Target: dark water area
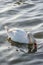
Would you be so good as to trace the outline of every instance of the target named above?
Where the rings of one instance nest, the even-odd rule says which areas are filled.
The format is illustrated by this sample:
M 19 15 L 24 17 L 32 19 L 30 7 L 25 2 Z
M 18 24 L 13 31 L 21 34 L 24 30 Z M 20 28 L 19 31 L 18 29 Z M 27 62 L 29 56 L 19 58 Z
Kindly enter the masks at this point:
M 18 2 L 20 0 L 0 0 L 0 65 L 43 65 L 43 0 L 21 0 L 23 1 L 19 4 L 15 2 Z M 38 48 L 36 53 L 34 53 L 30 54 L 26 53 L 27 52 L 25 48 L 24 50 L 25 50 L 25 53 L 21 51 L 20 52 L 20 48 L 19 51 L 16 51 L 17 47 L 11 46 L 10 43 L 6 40 L 7 38 L 7 34 L 5 32 L 4 26 L 8 26 L 10 30 L 11 27 L 13 30 L 14 27 L 21 28 L 28 32 L 32 32 L 32 33 L 34 36 L 37 42 L 37 46 Z

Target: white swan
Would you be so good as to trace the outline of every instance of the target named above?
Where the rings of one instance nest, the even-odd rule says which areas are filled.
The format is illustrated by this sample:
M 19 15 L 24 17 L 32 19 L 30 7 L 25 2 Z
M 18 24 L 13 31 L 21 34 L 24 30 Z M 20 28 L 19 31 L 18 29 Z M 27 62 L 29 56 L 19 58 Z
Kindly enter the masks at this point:
M 34 50 L 34 46 L 35 40 L 32 34 L 30 33 L 26 33 L 26 31 L 24 31 L 24 30 L 19 28 L 15 28 L 12 30 L 13 29 L 8 29 L 8 27 L 5 27 L 6 31 L 7 29 L 8 41 L 11 41 L 9 42 L 16 46 L 26 44 L 28 45 L 28 50 L 30 47 L 30 51 L 28 52 L 31 52 L 31 50 Z
M 34 43 L 34 38 L 32 34 L 30 33 L 28 33 L 24 30 L 19 28 L 15 28 L 12 30 L 13 29 L 8 29 L 8 27 L 5 27 L 5 28 L 7 31 L 8 38 L 12 38 L 10 39 L 16 42 L 28 44 L 31 42 L 32 43 Z

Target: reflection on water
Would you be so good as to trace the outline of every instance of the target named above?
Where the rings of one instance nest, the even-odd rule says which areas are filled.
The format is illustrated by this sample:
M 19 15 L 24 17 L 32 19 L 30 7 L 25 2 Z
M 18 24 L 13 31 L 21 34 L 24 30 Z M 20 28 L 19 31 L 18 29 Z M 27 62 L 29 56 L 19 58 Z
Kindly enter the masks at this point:
M 18 0 L 0 0 L 0 65 L 32 65 L 30 64 L 35 65 L 43 65 L 43 56 L 42 58 L 43 54 L 43 6 L 42 8 L 43 4 L 43 0 L 22 0 L 22 1 L 18 6 L 18 3 L 15 3 L 19 1 L 20 0 L 16 1 Z M 35 37 L 35 38 L 37 42 L 38 49 L 36 53 L 30 54 L 26 53 L 27 51 L 28 50 L 24 49 L 25 50 L 25 54 L 24 52 L 21 52 L 19 48 L 11 46 L 10 43 L 8 43 L 6 39 L 7 39 L 6 30 L 5 32 L 4 26 L 6 26 L 6 25 L 10 28 L 14 29 L 12 28 L 16 27 L 25 29 L 26 33 L 28 30 L 28 32 L 32 32 Z M 19 51 L 16 51 L 17 48 Z

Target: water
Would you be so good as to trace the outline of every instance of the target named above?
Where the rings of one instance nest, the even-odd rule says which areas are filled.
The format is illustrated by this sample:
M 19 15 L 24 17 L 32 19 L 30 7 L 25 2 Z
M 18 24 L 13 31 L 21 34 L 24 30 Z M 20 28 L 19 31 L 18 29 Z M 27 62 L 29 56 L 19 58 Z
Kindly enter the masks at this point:
M 21 0 L 24 2 L 20 4 L 16 4 L 14 3 L 18 1 L 16 0 L 0 0 L 0 65 L 43 65 L 43 0 Z M 12 28 L 16 27 L 25 29 L 25 31 L 31 32 L 35 35 L 38 47 L 38 49 L 36 53 L 30 54 L 22 52 L 20 50 L 17 52 L 16 50 L 17 48 L 10 45 L 10 43 L 8 43 L 6 39 L 7 37 L 6 33 L 5 32 L 4 26 L 9 26 L 7 27 Z M 37 33 L 38 33 L 39 31 L 40 35 L 41 36 L 34 34 Z

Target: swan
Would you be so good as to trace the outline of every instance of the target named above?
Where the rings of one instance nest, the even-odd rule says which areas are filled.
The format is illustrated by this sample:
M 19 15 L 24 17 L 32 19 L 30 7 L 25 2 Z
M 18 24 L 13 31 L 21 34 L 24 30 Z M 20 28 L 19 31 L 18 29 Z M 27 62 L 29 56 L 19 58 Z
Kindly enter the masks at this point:
M 28 50 L 29 48 L 28 52 L 31 52 L 32 50 L 32 53 L 35 48 L 34 47 L 34 43 L 36 43 L 36 41 L 31 32 L 30 34 L 29 32 L 27 33 L 24 29 L 16 28 L 12 29 L 14 30 L 7 28 L 9 27 L 5 27 L 7 33 L 8 39 L 7 37 L 8 42 L 10 42 L 13 47 L 14 45 L 17 46 L 28 45 Z M 31 47 L 31 48 L 30 49 L 30 47 Z M 37 50 L 37 47 L 36 48 Z

